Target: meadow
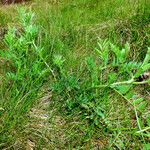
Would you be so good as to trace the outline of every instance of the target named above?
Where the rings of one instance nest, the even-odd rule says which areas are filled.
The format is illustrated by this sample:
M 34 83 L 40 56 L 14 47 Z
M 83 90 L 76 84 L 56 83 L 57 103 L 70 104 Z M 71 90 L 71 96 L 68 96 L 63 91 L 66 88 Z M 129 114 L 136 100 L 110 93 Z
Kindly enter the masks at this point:
M 150 2 L 146 0 L 45 0 L 44 2 L 39 0 L 32 0 L 22 4 L 0 5 L 0 149 L 21 150 L 31 150 L 35 149 L 40 150 L 83 150 L 150 150 L 150 78 L 145 80 L 139 81 L 139 77 L 146 72 L 150 72 Z

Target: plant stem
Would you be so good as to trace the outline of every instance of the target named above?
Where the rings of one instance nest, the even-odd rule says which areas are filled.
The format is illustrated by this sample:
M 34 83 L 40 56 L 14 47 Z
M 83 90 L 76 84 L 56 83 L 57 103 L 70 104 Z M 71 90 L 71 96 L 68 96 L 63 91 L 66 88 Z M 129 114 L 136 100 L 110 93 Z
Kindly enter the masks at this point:
M 130 79 L 130 80 L 119 82 L 113 83 L 109 85 L 109 84 L 104 85 L 106 84 L 102 85 L 98 85 L 90 88 L 90 89 L 99 88 L 111 87 L 112 88 L 119 85 L 127 85 L 125 84 L 129 85 L 127 84 L 137 85 L 146 84 L 150 83 L 150 80 L 148 80 L 141 82 L 137 82 L 133 79 Z
M 146 132 L 144 131 L 150 130 L 150 127 L 145 127 L 147 128 L 141 129 L 142 130 L 135 132 L 137 133 Z

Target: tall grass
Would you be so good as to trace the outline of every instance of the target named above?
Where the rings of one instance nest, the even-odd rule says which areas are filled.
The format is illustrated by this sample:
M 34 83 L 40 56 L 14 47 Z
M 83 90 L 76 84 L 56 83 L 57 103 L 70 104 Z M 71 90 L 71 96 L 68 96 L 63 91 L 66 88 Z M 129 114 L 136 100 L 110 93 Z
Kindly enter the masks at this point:
M 35 0 L 26 11 L 20 8 L 17 13 L 11 12 L 16 6 L 1 7 L 0 20 L 1 26 L 5 26 L 7 33 L 4 37 L 4 41 L 0 44 L 2 49 L 0 53 L 2 65 L 0 67 L 1 80 L 0 85 L 0 118 L 1 122 L 0 129 L 0 148 L 13 147 L 14 143 L 19 139 L 27 140 L 26 124 L 29 123 L 28 113 L 36 102 L 40 93 L 39 89 L 47 82 L 52 93 L 52 97 L 49 108 L 51 116 L 48 123 L 50 127 L 54 122 L 53 132 L 45 139 L 41 137 L 36 141 L 36 148 L 42 149 L 43 147 L 49 149 L 53 148 L 64 149 L 92 149 L 96 148 L 105 149 L 143 149 L 148 147 L 149 137 L 149 117 L 148 113 L 149 99 L 149 80 L 140 83 L 135 80 L 138 76 L 149 69 L 149 14 L 150 16 L 148 1 L 141 0 L 137 1 L 120 0 L 118 1 L 110 0 L 102 1 L 92 0 L 50 1 L 44 1 Z M 58 124 L 62 124 L 63 133 L 58 131 L 62 130 Z M 7 30 L 6 24 L 10 26 Z M 55 117 L 62 118 L 54 120 Z M 62 120 L 65 120 L 63 125 Z
M 38 94 L 38 91 L 42 85 L 46 77 L 45 75 L 50 71 L 45 67 L 45 63 L 44 59 L 42 55 L 42 48 L 36 41 L 37 36 L 38 32 L 38 27 L 33 23 L 34 14 L 31 12 L 26 13 L 23 8 L 18 9 L 19 18 L 19 26 L 20 30 L 14 27 L 13 28 L 9 27 L 7 33 L 4 38 L 7 50 L 1 51 L 1 57 L 3 64 L 4 69 L 3 70 L 3 80 L 1 84 L 1 114 L 2 123 L 1 126 L 1 136 L 2 148 L 4 141 L 4 145 L 11 141 L 15 139 L 17 132 L 23 132 L 24 125 L 27 119 L 24 119 L 25 113 L 29 111 Z

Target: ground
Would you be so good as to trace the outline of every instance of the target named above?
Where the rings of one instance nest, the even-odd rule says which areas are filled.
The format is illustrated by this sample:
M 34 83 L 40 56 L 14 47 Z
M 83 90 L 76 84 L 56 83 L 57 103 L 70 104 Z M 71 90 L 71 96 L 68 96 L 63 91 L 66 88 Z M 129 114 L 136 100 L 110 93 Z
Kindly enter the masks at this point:
M 149 130 L 150 126 L 150 90 L 149 81 L 145 84 L 137 83 L 129 85 L 113 87 L 111 84 L 129 80 L 131 75 L 140 70 L 135 62 L 143 62 L 144 58 L 149 56 L 147 52 L 150 44 L 150 12 L 149 1 L 139 0 L 132 1 L 124 0 L 106 0 L 102 1 L 96 0 L 48 0 L 44 1 L 34 0 L 25 3 L 12 5 L 0 5 L 0 49 L 2 52 L 9 51 L 11 55 L 11 60 L 6 59 L 6 55 L 0 54 L 0 60 L 1 64 L 0 69 L 0 123 L 0 149 L 25 149 L 29 150 L 36 149 L 50 150 L 69 149 L 93 149 L 91 150 L 106 149 L 136 149 L 150 150 Z M 112 65 L 111 62 L 115 57 L 113 52 L 109 52 L 109 60 L 105 66 L 105 58 L 99 57 L 101 46 L 104 51 L 112 44 L 114 49 L 121 51 L 127 47 L 128 42 L 130 47 L 128 59 L 123 63 Z M 6 40 L 9 31 L 8 26 L 11 28 L 16 27 L 17 33 L 16 38 L 21 44 L 13 44 L 15 51 L 11 51 L 11 47 Z M 30 17 L 34 12 L 33 21 L 28 23 L 27 15 L 23 15 L 31 11 Z M 128 74 L 125 71 L 128 66 L 130 68 Z M 26 26 L 23 26 L 21 22 L 27 22 Z M 97 88 L 97 86 L 103 87 L 107 84 L 106 88 Z M 36 36 L 33 35 L 37 28 Z M 24 9 L 17 11 L 21 7 Z M 20 35 L 24 38 L 19 39 Z M 12 37 L 11 31 L 9 36 Z M 33 33 L 31 37 L 29 33 Z

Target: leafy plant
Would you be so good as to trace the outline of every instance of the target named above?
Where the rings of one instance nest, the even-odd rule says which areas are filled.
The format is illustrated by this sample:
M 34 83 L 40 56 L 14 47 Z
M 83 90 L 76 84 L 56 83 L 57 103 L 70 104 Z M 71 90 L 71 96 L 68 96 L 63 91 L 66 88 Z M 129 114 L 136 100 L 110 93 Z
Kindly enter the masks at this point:
M 13 27 L 9 27 L 6 35 L 5 36 L 4 41 L 6 45 L 6 50 L 0 51 L 0 55 L 3 59 L 5 63 L 7 63 L 7 68 L 2 69 L 4 70 L 5 81 L 1 84 L 1 88 L 2 92 L 7 91 L 5 95 L 1 95 L 2 100 L 1 101 L 1 106 L 2 104 L 1 110 L 3 110 L 1 113 L 1 117 L 3 120 L 1 127 L 0 135 L 2 140 L 7 138 L 14 133 L 12 133 L 14 128 L 17 128 L 17 126 L 20 126 L 19 130 L 23 128 L 24 123 L 28 120 L 24 119 L 26 113 L 31 107 L 34 101 L 36 100 L 38 91 L 46 79 L 48 73 L 52 71 L 47 63 L 43 57 L 43 49 L 37 42 L 38 26 L 34 24 L 34 15 L 31 11 L 27 12 L 24 8 L 18 8 L 19 20 L 19 28 Z M 7 128 L 8 132 L 4 132 Z
M 98 45 L 100 47 L 95 49 L 99 56 L 91 56 L 86 59 L 86 66 L 87 72 L 82 76 L 79 75 L 83 73 L 84 69 L 79 72 L 75 74 L 69 74 L 69 72 L 64 69 L 64 60 L 61 56 L 55 57 L 53 63 L 60 69 L 59 76 L 61 78 L 57 78 L 57 80 L 51 87 L 54 93 L 58 94 L 61 97 L 63 106 L 67 108 L 67 112 L 74 113 L 77 111 L 81 111 L 83 116 L 87 119 L 93 124 L 100 128 L 104 127 L 110 130 L 114 130 L 110 126 L 112 125 L 106 116 L 105 110 L 107 105 L 110 101 L 109 96 L 112 91 L 119 95 L 129 103 L 135 112 L 137 123 L 138 128 L 133 132 L 130 133 L 134 134 L 139 135 L 145 127 L 141 125 L 145 118 L 142 118 L 142 115 L 138 116 L 138 112 L 142 113 L 147 106 L 147 102 L 141 97 L 136 96 L 136 93 L 130 91 L 136 86 L 142 84 L 149 84 L 150 80 L 139 82 L 138 83 L 136 79 L 144 72 L 149 70 L 149 64 L 150 66 L 149 58 L 150 60 L 149 53 L 149 48 L 147 53 L 143 62 L 129 61 L 128 57 L 130 49 L 129 43 L 125 44 L 125 47 L 121 49 L 115 45 L 110 42 L 106 40 L 105 41 L 99 40 Z M 140 134 L 143 136 L 145 136 L 144 134 Z
M 0 56 L 4 58 L 0 60 L 0 149 L 32 149 L 29 139 L 33 140 L 34 149 L 149 149 L 149 135 L 150 127 L 149 104 L 149 80 L 140 82 L 136 79 L 146 70 L 142 66 L 145 55 L 150 42 L 149 37 L 149 1 L 141 0 L 137 2 L 125 0 L 119 1 L 110 0 L 100 1 L 96 0 L 60 1 L 51 2 L 47 0 L 43 3 L 43 1 L 35 0 L 33 5 L 30 3 L 24 6 L 29 10 L 19 9 L 19 13 L 15 12 L 16 5 L 13 5 L 5 7 L 1 6 L 0 15 L 1 33 L 0 31 L 1 40 L 7 31 L 7 25 L 11 24 L 5 37 L 11 32 L 8 40 L 13 41 L 12 46 L 6 41 L 0 40 L 0 49 L 4 49 Z M 36 119 L 32 123 L 29 112 L 31 108 L 40 108 L 44 108 L 44 113 L 48 114 L 50 120 L 42 122 Z M 47 85 L 50 85 L 52 92 L 52 97 L 49 102 L 49 112 L 45 107 L 48 103 L 43 103 L 42 99 L 39 107 L 37 100 L 41 94 L 40 87 L 43 86 L 42 90 L 43 100 L 47 99 L 47 95 L 51 95 L 51 91 L 47 90 Z M 96 46 L 95 40 L 97 36 L 101 37 L 97 45 L 96 51 L 92 51 Z M 36 18 L 30 10 L 30 7 L 35 12 Z M 15 48 L 10 52 L 10 47 Z M 39 124 L 40 131 L 36 128 Z

